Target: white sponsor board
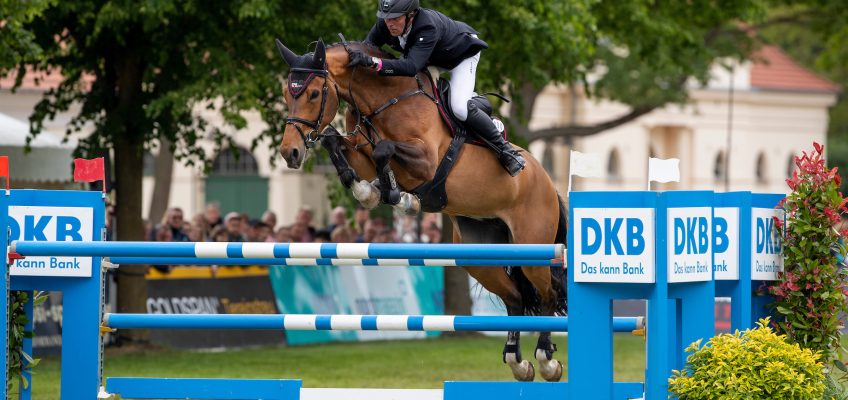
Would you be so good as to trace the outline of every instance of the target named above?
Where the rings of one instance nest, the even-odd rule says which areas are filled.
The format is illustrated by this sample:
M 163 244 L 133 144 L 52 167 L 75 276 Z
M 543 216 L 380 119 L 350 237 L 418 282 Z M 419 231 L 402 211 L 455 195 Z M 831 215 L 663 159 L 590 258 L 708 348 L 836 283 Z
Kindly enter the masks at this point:
M 9 209 L 11 240 L 44 241 L 93 241 L 93 209 L 85 207 L 54 207 L 10 206 Z M 92 262 L 90 257 L 45 256 L 43 257 L 27 257 L 22 260 L 15 260 L 10 269 L 10 274 L 16 276 L 51 276 L 74 277 L 90 277 L 92 273 Z

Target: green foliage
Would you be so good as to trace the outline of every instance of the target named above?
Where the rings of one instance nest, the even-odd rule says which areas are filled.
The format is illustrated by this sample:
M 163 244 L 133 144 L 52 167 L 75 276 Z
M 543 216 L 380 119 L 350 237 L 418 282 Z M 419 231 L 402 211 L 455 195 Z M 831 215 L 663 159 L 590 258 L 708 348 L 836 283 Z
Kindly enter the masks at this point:
M 845 206 L 848 199 L 844 199 L 838 190 L 840 179 L 836 168 L 827 169 L 823 157 L 823 146 L 816 143 L 814 153 L 796 157 L 797 170 L 787 182 L 792 192 L 780 203 L 786 214 L 785 224 L 776 218 L 777 225 L 784 229 L 783 245 L 784 259 L 784 270 L 768 289 L 776 300 L 772 305 L 781 318 L 775 321 L 775 325 L 792 342 L 821 353 L 826 362 L 837 360 L 841 347 L 840 340 L 841 316 L 848 311 L 846 300 L 846 273 L 837 266 L 837 253 L 845 254 L 846 248 L 843 240 L 848 234 L 848 229 L 837 231 L 836 226 L 841 220 L 840 215 L 848 210 Z
M 26 326 L 29 322 L 24 308 L 29 299 L 29 291 L 11 291 L 9 295 L 10 300 L 8 317 L 9 335 L 9 353 L 7 375 L 7 395 L 9 399 L 16 398 L 17 393 L 12 393 L 13 383 L 19 380 L 23 388 L 28 387 L 30 383 L 22 373 L 31 373 L 33 368 L 39 364 L 40 359 L 36 359 L 22 350 L 24 339 L 29 339 L 33 337 L 33 331 L 26 331 Z M 47 298 L 46 292 L 37 292 L 33 300 L 34 307 L 41 305 Z
M 721 334 L 710 339 L 702 348 L 700 340 L 690 345 L 686 350 L 693 353 L 687 358 L 687 366 L 681 371 L 673 371 L 673 375 L 669 380 L 669 391 L 683 400 L 716 399 L 734 400 L 779 399 L 821 399 L 825 390 L 824 368 L 817 353 L 786 341 L 785 336 L 776 334 L 768 326 L 768 319 L 762 319 L 756 328 L 730 334 Z
M 55 2 L 55 0 L 0 0 L 0 71 L 9 68 L 14 68 L 18 63 L 36 60 L 41 54 L 40 48 L 35 44 L 33 33 L 24 26 L 41 13 L 45 8 Z

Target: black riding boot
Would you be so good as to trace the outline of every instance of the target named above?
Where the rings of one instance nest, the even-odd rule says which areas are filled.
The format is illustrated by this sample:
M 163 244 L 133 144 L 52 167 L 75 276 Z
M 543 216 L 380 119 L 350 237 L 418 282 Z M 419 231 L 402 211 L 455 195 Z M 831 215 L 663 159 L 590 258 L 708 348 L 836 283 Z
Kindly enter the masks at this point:
M 499 160 L 503 167 L 511 176 L 515 176 L 524 168 L 526 161 L 510 143 L 506 141 L 502 134 L 495 126 L 490 116 L 478 108 L 477 104 L 473 100 L 469 100 L 468 105 L 468 115 L 465 122 L 467 127 L 483 139 L 494 146 Z

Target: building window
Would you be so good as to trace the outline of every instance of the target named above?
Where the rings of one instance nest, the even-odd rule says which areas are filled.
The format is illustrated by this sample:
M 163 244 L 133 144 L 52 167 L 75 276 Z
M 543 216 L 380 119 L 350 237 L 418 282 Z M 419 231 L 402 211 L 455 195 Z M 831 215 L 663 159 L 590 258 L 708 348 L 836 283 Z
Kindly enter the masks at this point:
M 224 149 L 218 154 L 213 162 L 212 174 L 222 176 L 254 176 L 258 175 L 258 165 L 254 156 L 246 149 L 242 147 L 236 147 L 232 149 Z
M 795 163 L 795 155 L 790 155 L 788 159 L 788 161 L 786 173 L 787 178 L 791 179 L 793 177 L 793 173 L 796 169 L 797 167 Z
M 760 152 L 756 159 L 756 180 L 757 184 L 768 184 L 767 167 L 767 162 L 766 157 L 764 153 Z
M 715 182 L 724 182 L 726 178 L 726 174 L 727 170 L 726 160 L 724 151 L 720 151 L 716 156 L 714 163 L 713 174 Z
M 554 177 L 554 151 L 553 146 L 555 145 L 551 142 L 546 142 L 544 152 L 542 158 L 542 165 L 545 170 L 549 176 Z
M 608 181 L 613 182 L 620 182 L 622 178 L 621 175 L 621 169 L 619 153 L 617 149 L 610 150 L 607 166 L 607 177 Z
M 153 177 L 155 174 L 155 158 L 150 151 L 145 151 L 143 157 L 143 177 Z

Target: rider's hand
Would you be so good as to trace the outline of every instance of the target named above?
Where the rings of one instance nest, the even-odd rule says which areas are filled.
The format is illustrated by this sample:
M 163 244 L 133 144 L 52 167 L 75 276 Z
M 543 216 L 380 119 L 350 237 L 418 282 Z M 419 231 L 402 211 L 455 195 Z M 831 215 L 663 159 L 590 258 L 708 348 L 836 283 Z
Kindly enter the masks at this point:
M 350 67 L 361 65 L 370 68 L 375 68 L 379 65 L 375 57 L 368 56 L 368 55 L 360 51 L 352 51 L 350 54 L 350 61 L 347 66 Z

